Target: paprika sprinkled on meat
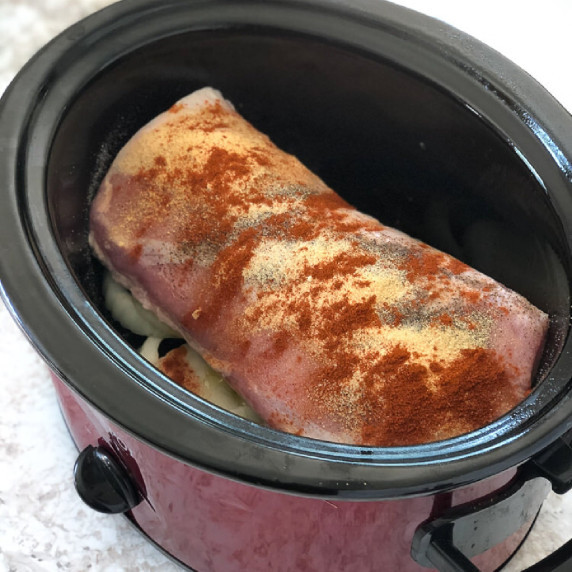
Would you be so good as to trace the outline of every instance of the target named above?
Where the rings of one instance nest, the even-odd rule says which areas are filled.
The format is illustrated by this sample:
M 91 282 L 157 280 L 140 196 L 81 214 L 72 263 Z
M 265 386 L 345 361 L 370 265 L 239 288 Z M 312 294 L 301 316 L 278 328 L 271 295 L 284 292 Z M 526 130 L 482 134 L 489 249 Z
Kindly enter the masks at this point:
M 483 426 L 511 409 L 527 395 L 547 330 L 547 316 L 520 296 L 456 259 L 358 212 L 294 157 L 282 151 L 244 119 L 214 90 L 204 89 L 184 99 L 139 131 L 118 155 L 101 186 L 91 211 L 91 242 L 98 256 L 144 305 L 177 330 L 230 383 L 270 426 L 300 435 L 339 442 L 378 446 L 409 445 L 452 437 Z M 182 377 L 173 360 L 165 365 Z

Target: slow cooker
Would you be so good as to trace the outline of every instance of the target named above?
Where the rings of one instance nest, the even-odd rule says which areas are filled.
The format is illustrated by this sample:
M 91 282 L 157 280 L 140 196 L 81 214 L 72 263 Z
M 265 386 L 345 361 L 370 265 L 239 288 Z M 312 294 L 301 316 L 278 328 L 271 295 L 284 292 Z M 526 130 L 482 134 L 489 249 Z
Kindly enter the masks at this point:
M 572 487 L 572 364 L 569 339 L 572 205 L 572 118 L 541 86 L 499 54 L 442 23 L 385 2 L 321 0 L 124 0 L 86 19 L 61 34 L 31 60 L 8 89 L 0 104 L 0 273 L 2 298 L 51 369 L 64 417 L 80 453 L 75 468 L 76 487 L 83 500 L 98 511 L 124 513 L 148 537 L 183 565 L 198 570 L 493 570 L 504 564 L 525 537 L 549 489 L 563 494 Z M 111 321 L 101 298 L 102 271 L 87 245 L 87 215 L 91 198 L 116 152 L 140 126 L 184 95 L 208 84 L 220 89 L 248 119 L 283 148 L 295 154 L 356 207 L 455 255 L 518 291 L 551 316 L 551 327 L 536 386 L 523 403 L 489 426 L 451 440 L 411 447 L 377 448 L 341 445 L 284 434 L 240 419 L 180 389 L 137 354 L 138 340 Z M 565 570 L 572 565 L 570 543 L 531 570 Z

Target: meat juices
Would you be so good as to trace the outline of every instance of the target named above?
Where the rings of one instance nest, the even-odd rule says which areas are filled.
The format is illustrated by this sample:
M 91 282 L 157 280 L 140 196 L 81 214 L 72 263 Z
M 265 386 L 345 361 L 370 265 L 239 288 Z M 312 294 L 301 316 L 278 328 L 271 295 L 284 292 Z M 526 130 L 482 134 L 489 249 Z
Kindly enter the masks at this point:
M 179 333 L 239 392 L 269 426 L 299 435 L 336 442 L 380 446 L 410 445 L 452 437 L 482 427 L 511 409 L 528 394 L 547 331 L 548 317 L 518 294 L 455 259 L 354 209 L 291 155 L 286 154 L 240 116 L 218 92 L 207 87 L 184 98 L 137 132 L 119 153 L 106 176 L 92 205 L 90 242 L 98 257 L 133 295 Z

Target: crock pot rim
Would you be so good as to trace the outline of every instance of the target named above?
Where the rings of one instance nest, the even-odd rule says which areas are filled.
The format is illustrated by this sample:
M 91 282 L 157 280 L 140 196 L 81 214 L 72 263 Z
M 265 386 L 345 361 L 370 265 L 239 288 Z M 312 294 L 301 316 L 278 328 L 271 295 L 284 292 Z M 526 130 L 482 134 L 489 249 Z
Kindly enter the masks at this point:
M 510 433 L 521 411 L 514 412 L 482 430 L 452 440 L 415 447 L 379 449 L 355 447 L 313 441 L 255 426 L 217 409 L 179 389 L 128 348 L 88 303 L 70 305 L 66 298 L 71 291 L 80 301 L 81 291 L 62 260 L 50 259 L 49 264 L 41 253 L 48 245 L 36 243 L 27 216 L 20 227 L 21 205 L 17 199 L 17 190 L 23 183 L 14 165 L 27 164 L 26 175 L 40 185 L 46 179 L 40 164 L 29 165 L 29 145 L 36 145 L 38 129 L 48 142 L 55 133 L 56 126 L 43 127 L 36 124 L 54 81 L 46 69 L 79 43 L 101 41 L 101 37 L 144 16 L 183 5 L 178 2 L 162 4 L 154 0 L 128 0 L 111 6 L 70 28 L 42 50 L 20 74 L 6 93 L 0 113 L 8 148 L 0 160 L 0 172 L 13 177 L 7 187 L 12 193 L 12 226 L 2 225 L 2 246 L 10 236 L 19 234 L 23 244 L 31 242 L 31 249 L 16 253 L 1 246 L 2 295 L 11 311 L 33 343 L 58 375 L 102 412 L 132 434 L 175 457 L 234 478 L 298 493 L 357 498 L 383 498 L 429 493 L 475 481 L 515 465 L 539 451 L 571 427 L 572 398 L 569 393 L 561 397 L 560 404 L 543 414 L 541 424 L 521 426 L 519 436 Z M 334 1 L 294 2 L 273 0 L 264 4 L 289 10 L 321 10 L 337 18 L 346 18 L 411 41 L 416 40 L 447 58 L 452 65 L 465 65 L 477 81 L 490 86 L 511 84 L 511 104 L 516 111 L 536 108 L 528 129 L 542 129 L 545 144 L 566 152 L 558 157 L 560 171 L 569 179 L 571 149 L 564 146 L 563 127 L 556 117 L 572 125 L 569 115 L 536 82 L 501 56 L 471 38 L 439 22 L 386 2 L 358 2 L 350 7 Z M 82 372 L 66 358 L 54 358 L 53 339 L 76 340 L 97 366 L 102 379 L 108 374 L 127 388 L 121 408 L 96 392 L 106 386 L 91 378 L 81 387 L 77 381 Z M 32 315 L 25 306 L 30 294 L 46 300 L 45 314 Z M 241 458 L 248 451 L 251 457 L 246 465 L 237 458 L 229 468 L 229 448 L 242 446 Z M 166 436 L 160 429 L 166 425 L 140 422 L 151 414 L 158 418 L 160 409 L 169 429 Z M 33 292 L 24 293 L 18 286 L 30 272 L 39 280 L 31 285 Z M 231 2 L 211 0 L 187 3 L 195 7 L 230 6 Z M 466 66 L 470 47 L 477 47 L 481 60 L 478 66 Z M 86 331 L 86 321 L 104 324 L 100 332 Z M 202 445 L 197 456 L 195 426 L 200 425 Z M 49 338 L 38 335 L 47 323 L 53 331 Z M 243 2 L 237 10 L 260 5 L 258 1 Z M 61 282 L 71 290 L 63 296 Z M 21 265 L 15 272 L 13 264 L 18 257 Z M 43 94 L 40 105 L 36 106 L 39 92 Z M 173 431 L 180 442 L 172 443 Z M 133 48 L 123 47 L 122 56 Z M 543 128 L 550 124 L 552 133 Z

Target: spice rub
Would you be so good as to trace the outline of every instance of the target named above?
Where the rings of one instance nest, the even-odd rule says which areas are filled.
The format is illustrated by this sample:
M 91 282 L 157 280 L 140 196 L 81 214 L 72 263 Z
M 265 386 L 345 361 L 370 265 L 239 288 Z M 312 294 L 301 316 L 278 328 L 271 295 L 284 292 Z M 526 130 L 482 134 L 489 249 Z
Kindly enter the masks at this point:
M 92 205 L 90 240 L 95 252 L 122 284 L 188 341 L 272 427 L 301 435 L 338 442 L 382 446 L 415 444 L 452 437 L 481 427 L 506 413 L 527 395 L 546 333 L 549 318 L 519 295 L 455 259 L 354 209 L 291 155 L 284 152 L 242 118 L 218 92 L 207 88 L 189 95 L 139 131 L 117 156 Z

